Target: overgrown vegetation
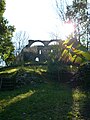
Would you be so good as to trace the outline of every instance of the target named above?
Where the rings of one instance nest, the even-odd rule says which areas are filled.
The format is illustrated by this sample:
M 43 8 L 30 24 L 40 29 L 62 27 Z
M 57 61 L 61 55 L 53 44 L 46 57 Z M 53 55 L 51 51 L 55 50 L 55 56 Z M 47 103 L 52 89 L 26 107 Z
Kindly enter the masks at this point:
M 49 54 L 49 59 L 45 62 L 49 65 L 47 66 L 41 66 L 36 62 L 38 66 L 28 66 L 31 64 L 27 64 L 23 63 L 26 61 L 21 61 L 22 66 L 14 67 L 9 67 L 0 69 L 0 119 L 3 120 L 82 120 L 90 120 L 90 116 L 88 111 L 90 111 L 89 107 L 87 106 L 90 106 L 89 100 L 90 100 L 90 68 L 90 52 L 87 51 L 88 45 L 87 43 L 87 48 L 80 43 L 80 41 L 83 35 L 80 34 L 76 37 L 79 39 L 74 38 L 71 36 L 66 40 L 62 42 L 57 46 L 52 46 L 52 50 Z M 0 4 L 1 5 L 0 14 L 0 23 L 1 21 L 0 28 L 0 57 L 5 61 L 7 65 L 10 65 L 14 59 L 14 57 L 13 52 L 14 48 L 11 41 L 12 36 L 15 29 L 13 26 L 8 25 L 8 22 L 3 16 L 5 5 L 5 1 L 3 0 Z M 78 31 L 83 29 L 83 25 L 85 25 L 85 30 L 83 30 L 83 32 L 88 33 L 85 31 L 88 24 L 88 22 L 86 23 L 87 19 L 85 15 L 86 7 L 87 2 L 85 1 L 84 5 L 81 0 L 77 5 L 77 1 L 73 1 L 73 5 L 71 6 L 67 6 L 67 10 L 68 10 L 67 14 L 68 18 L 73 20 L 74 21 L 79 20 L 76 18 L 77 14 L 82 14 L 81 17 L 83 17 L 84 21 L 81 20 L 82 24 L 80 23 L 81 25 L 79 29 L 78 27 L 76 33 L 82 32 L 82 31 Z M 82 8 L 80 9 L 81 4 L 86 6 L 85 7 L 82 12 Z M 23 66 L 26 65 L 27 67 Z M 12 90 L 11 88 L 13 85 Z M 75 6 L 78 5 L 78 7 Z M 76 12 L 74 11 L 77 10 Z M 47 64 L 42 64 L 45 65 Z
M 77 84 L 79 86 L 82 88 L 83 88 L 87 90 L 89 89 L 90 91 L 90 63 L 86 63 L 88 64 L 85 64 L 79 67 L 78 71 L 76 72 L 73 78 L 73 79 Z
M 89 6 L 90 8 L 89 1 L 87 0 L 72 0 L 72 3 L 69 2 L 69 0 L 65 1 L 67 0 L 55 0 L 56 2 L 56 9 L 60 19 L 65 25 L 65 23 L 70 24 L 72 24 L 74 29 L 72 32 L 73 35 L 74 33 L 75 38 L 77 38 L 79 42 L 83 44 L 83 45 L 87 47 L 87 50 L 89 50 L 89 33 L 90 29 L 89 27 L 90 23 L 89 12 Z
M 73 75 L 71 70 L 70 65 L 67 64 L 62 61 L 53 61 L 55 62 L 51 61 L 48 63 L 48 74 L 49 74 L 51 79 L 56 81 L 66 83 L 64 82 L 69 82 L 72 77 L 72 75 Z
M 0 59 L 3 59 L 5 61 L 6 65 L 10 65 L 14 60 L 14 53 L 13 55 L 14 48 L 13 44 L 11 40 L 13 36 L 13 33 L 15 30 L 14 26 L 10 25 L 7 19 L 3 17 L 3 15 L 5 11 L 5 7 L 6 3 L 5 5 L 5 0 L 1 0 L 0 3 Z
M 22 119 L 27 120 L 25 119 L 32 120 L 39 120 L 58 119 L 65 119 L 67 120 L 67 113 L 72 109 L 70 108 L 72 99 L 71 94 L 71 90 L 68 88 L 64 86 L 62 87 L 56 84 L 48 83 L 46 84 L 41 84 L 37 86 L 29 87 L 31 86 L 25 86 L 25 87 L 14 91 L 1 93 L 0 96 L 0 103 L 2 103 L 0 107 L 1 107 L 0 112 L 0 119 L 5 120 L 5 119 L 10 120 L 8 119 L 15 120 L 20 120 Z
M 0 74 L 4 74 L 8 73 L 11 75 L 18 71 L 20 73 L 16 73 L 20 75 L 25 74 L 28 72 L 29 75 L 30 73 L 29 80 L 31 75 L 31 74 L 37 77 L 34 79 L 33 80 L 33 84 L 29 83 L 24 85 L 21 87 L 20 86 L 11 91 L 0 91 L 0 119 L 3 120 L 23 120 L 43 120 L 59 120 L 57 119 L 64 120 L 70 120 L 75 119 L 80 120 L 85 118 L 85 119 L 89 120 L 89 113 L 86 111 L 84 110 L 89 110 L 89 108 L 87 108 L 87 103 L 89 106 L 89 102 L 88 101 L 90 97 L 90 93 L 88 90 L 88 93 L 78 88 L 73 88 L 68 84 L 65 82 L 63 83 L 59 81 L 60 82 L 56 82 L 57 80 L 56 78 L 54 81 L 49 79 L 46 73 L 46 71 L 47 69 L 40 66 L 41 67 L 26 67 L 10 68 L 6 69 L 8 70 L 2 69 L 4 70 L 0 72 Z M 23 79 L 27 80 L 27 76 Z

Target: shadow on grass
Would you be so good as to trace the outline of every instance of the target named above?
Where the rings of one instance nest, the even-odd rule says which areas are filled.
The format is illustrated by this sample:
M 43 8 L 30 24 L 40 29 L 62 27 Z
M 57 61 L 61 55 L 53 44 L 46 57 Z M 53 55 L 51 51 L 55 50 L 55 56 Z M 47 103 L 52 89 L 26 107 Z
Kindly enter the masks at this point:
M 18 90 L 14 92 L 15 91 L 8 92 L 8 96 L 6 91 L 6 93 L 4 93 L 2 91 L 0 96 L 3 96 L 0 100 L 0 104 L 2 108 L 1 110 L 0 117 L 1 120 L 67 120 L 67 113 L 71 110 L 72 100 L 72 91 L 68 87 L 56 84 L 51 83 L 45 84 L 46 83 L 42 84 L 37 87 L 29 88 L 31 87 L 26 87 L 22 90 Z M 7 96 L 4 96 L 5 94 Z
M 47 79 L 48 77 L 46 73 L 46 72 L 39 71 L 36 68 L 37 74 L 32 72 L 34 71 L 30 72 L 33 73 L 33 76 L 37 76 L 35 83 L 36 84 L 31 85 L 27 85 L 20 88 L 12 91 L 8 91 L 0 92 L 0 120 L 90 120 L 90 113 L 89 115 L 90 107 L 90 102 L 89 104 L 90 98 L 90 92 L 82 91 L 81 89 L 77 88 L 69 88 L 71 87 L 66 84 L 62 84 L 59 82 L 55 82 Z M 39 78 L 39 82 L 36 82 L 38 81 L 37 78 Z M 40 82 L 41 81 L 45 80 L 44 81 L 46 82 Z

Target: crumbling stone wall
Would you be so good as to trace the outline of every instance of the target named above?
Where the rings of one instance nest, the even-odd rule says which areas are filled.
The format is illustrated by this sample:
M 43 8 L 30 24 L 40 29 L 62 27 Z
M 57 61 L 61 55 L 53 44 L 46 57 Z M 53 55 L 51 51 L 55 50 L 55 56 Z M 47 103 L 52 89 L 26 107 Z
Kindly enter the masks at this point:
M 17 63 L 24 61 L 24 62 L 28 62 L 29 61 L 30 62 L 37 61 L 37 58 L 39 62 L 44 62 L 48 60 L 49 58 L 49 53 L 53 51 L 54 52 L 52 49 L 52 45 L 50 45 L 48 44 L 54 41 L 57 41 L 59 44 L 60 40 L 54 40 L 48 41 L 34 40 L 36 41 L 32 40 L 29 40 L 28 46 L 27 44 L 24 48 L 23 48 L 21 52 L 17 57 L 16 59 Z M 39 42 L 43 43 L 44 46 L 37 46 L 39 45 L 31 47 L 31 45 L 35 42 Z

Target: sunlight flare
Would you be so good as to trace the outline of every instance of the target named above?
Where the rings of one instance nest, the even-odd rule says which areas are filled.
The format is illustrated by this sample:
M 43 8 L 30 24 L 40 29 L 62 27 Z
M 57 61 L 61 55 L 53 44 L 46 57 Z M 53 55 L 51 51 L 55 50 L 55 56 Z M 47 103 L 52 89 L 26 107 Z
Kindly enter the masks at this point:
M 65 22 L 62 27 L 62 31 L 64 36 L 67 37 L 72 34 L 74 34 L 75 28 L 74 24 L 72 22 L 68 21 L 69 22 Z

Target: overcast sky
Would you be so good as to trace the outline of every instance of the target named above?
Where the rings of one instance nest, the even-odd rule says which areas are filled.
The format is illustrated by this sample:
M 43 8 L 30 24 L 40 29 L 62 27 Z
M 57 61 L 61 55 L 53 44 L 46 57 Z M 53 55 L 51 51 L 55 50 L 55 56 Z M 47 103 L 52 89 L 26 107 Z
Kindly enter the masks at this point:
M 31 39 L 39 39 L 43 40 L 48 39 L 52 39 L 52 35 L 51 33 L 59 34 L 59 36 L 62 36 L 64 31 L 66 30 L 62 31 L 61 24 L 60 19 L 59 21 L 57 14 L 56 16 L 56 11 L 54 5 L 55 7 L 55 0 L 6 0 L 6 10 L 4 16 L 7 18 L 11 25 L 15 25 L 16 29 L 16 32 L 21 31 L 27 31 L 29 34 Z

